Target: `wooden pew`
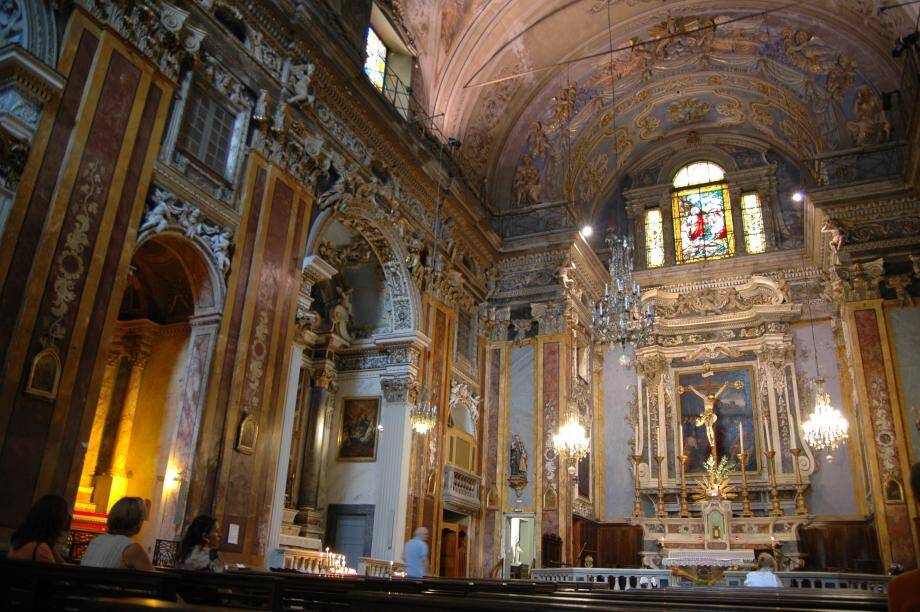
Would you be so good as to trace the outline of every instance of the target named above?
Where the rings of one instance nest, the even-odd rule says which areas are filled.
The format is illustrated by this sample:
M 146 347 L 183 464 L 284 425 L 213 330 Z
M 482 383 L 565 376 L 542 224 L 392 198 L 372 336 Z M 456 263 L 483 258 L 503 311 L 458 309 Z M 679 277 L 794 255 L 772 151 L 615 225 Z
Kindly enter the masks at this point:
M 130 570 L 116 570 L 4 560 L 0 562 L 0 601 L 7 602 L 10 610 L 39 610 L 82 609 L 88 601 L 105 597 L 151 598 L 175 602 L 176 596 L 174 585 L 167 575 L 157 572 L 142 572 Z

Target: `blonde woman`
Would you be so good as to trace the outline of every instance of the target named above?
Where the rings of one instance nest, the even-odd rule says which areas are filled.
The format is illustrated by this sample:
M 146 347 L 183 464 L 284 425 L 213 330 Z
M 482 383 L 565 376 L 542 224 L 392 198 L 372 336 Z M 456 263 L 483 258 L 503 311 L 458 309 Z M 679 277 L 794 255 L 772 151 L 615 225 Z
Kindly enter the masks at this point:
M 110 510 L 107 522 L 107 532 L 98 536 L 89 544 L 81 561 L 82 566 L 143 570 L 149 571 L 154 569 L 149 557 L 141 545 L 132 539 L 140 530 L 147 513 L 146 505 L 140 497 L 124 497 L 117 501 Z
M 776 568 L 776 563 L 773 557 L 767 553 L 762 553 L 758 556 L 757 563 L 757 570 L 748 573 L 745 579 L 745 586 L 752 587 L 783 587 L 781 582 L 774 572 Z

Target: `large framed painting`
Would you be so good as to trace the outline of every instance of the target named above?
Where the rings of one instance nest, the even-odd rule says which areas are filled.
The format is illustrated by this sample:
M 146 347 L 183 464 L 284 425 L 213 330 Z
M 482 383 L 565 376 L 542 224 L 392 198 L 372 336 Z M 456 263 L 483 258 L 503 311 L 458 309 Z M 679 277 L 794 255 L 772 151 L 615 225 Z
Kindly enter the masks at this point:
M 338 460 L 343 461 L 375 461 L 377 447 L 380 398 L 344 398 L 341 413 L 341 423 L 338 440 Z
M 741 450 L 740 434 L 744 436 L 744 448 L 748 455 L 746 469 L 750 472 L 756 472 L 759 464 L 755 403 L 755 383 L 753 369 L 748 366 L 721 369 L 681 372 L 677 374 L 677 406 L 684 452 L 688 457 L 686 468 L 688 474 L 705 473 L 704 464 L 711 453 L 707 421 L 711 428 L 719 458 L 727 456 L 740 473 L 740 467 L 737 456 Z M 707 417 L 707 404 L 711 404 L 715 418 Z

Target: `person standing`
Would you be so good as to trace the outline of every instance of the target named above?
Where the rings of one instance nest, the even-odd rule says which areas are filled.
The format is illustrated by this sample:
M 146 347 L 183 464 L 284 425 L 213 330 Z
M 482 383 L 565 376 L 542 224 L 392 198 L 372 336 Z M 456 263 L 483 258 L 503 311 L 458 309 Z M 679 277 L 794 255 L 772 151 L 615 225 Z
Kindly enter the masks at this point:
M 414 531 L 413 538 L 406 543 L 403 554 L 404 560 L 407 566 L 406 575 L 409 577 L 420 578 L 426 575 L 428 568 L 428 559 L 429 549 L 427 543 L 429 539 L 429 532 L 427 528 L 423 527 L 419 527 Z
M 917 612 L 920 608 L 920 568 L 897 576 L 890 581 L 888 588 L 888 608 L 890 612 Z M 916 500 L 920 504 L 920 461 L 911 466 L 910 477 L 910 483 Z

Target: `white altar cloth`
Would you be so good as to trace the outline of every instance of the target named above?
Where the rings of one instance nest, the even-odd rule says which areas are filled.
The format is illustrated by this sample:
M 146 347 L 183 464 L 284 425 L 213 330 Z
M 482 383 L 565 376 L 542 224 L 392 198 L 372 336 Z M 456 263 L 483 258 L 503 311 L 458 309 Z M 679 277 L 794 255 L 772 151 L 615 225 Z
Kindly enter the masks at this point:
M 669 550 L 667 556 L 662 561 L 663 567 L 686 566 L 697 566 L 730 567 L 749 563 L 754 561 L 754 549 L 735 549 L 733 550 Z

